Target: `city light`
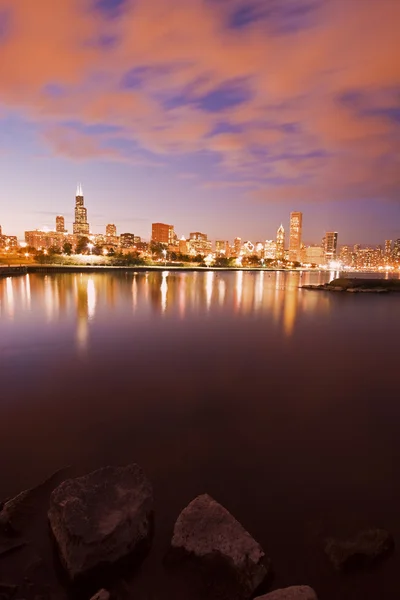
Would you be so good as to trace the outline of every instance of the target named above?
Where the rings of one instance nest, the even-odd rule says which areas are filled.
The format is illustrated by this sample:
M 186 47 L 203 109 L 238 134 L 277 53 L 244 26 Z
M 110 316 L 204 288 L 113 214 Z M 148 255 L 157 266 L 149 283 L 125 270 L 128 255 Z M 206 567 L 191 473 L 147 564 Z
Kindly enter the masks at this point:
M 139 261 L 143 264 L 156 264 L 161 262 L 166 266 L 168 257 L 179 268 L 180 264 L 191 263 L 208 266 L 246 268 L 329 270 L 336 271 L 396 271 L 400 264 L 400 240 L 386 240 L 378 247 L 338 246 L 338 232 L 326 230 L 320 243 L 306 245 L 303 241 L 303 212 L 290 212 L 289 238 L 287 240 L 283 223 L 277 228 L 275 238 L 255 242 L 236 237 L 232 244 L 224 238 L 212 242 L 204 232 L 195 231 L 186 236 L 176 234 L 174 225 L 158 222 L 152 224 L 150 243 L 131 233 L 117 234 L 117 226 L 111 222 L 106 225 L 104 233 L 91 233 L 81 184 L 79 184 L 76 197 L 73 233 L 68 233 L 63 215 L 57 215 L 55 230 L 47 228 L 25 231 L 25 240 L 18 243 L 17 236 L 4 236 L 0 225 L 0 251 L 9 258 L 11 253 L 29 247 L 45 256 L 62 255 L 65 261 L 83 262 L 79 255 L 90 254 L 90 264 L 98 264 L 98 257 L 108 257 L 111 267 L 114 259 L 122 262 L 129 254 L 128 262 Z M 99 249 L 95 256 L 93 252 L 95 248 Z

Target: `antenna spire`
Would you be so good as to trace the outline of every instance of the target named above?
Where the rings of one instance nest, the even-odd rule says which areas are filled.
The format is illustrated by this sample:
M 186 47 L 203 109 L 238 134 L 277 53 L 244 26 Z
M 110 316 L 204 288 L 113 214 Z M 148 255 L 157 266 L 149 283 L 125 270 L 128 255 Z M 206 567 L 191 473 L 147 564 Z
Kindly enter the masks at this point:
M 82 197 L 83 195 L 82 187 L 81 183 L 78 183 L 77 188 L 76 194 L 77 198 L 78 196 Z

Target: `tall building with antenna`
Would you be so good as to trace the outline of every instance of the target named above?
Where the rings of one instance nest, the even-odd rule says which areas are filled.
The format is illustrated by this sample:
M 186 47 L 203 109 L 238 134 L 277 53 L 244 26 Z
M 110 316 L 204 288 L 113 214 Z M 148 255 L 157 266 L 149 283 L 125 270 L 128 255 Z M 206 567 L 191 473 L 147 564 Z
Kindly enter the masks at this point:
M 76 195 L 75 216 L 75 220 L 73 224 L 73 233 L 77 235 L 87 236 L 90 232 L 89 224 L 87 220 L 87 210 L 84 205 L 84 198 L 81 184 L 78 184 L 77 189 Z

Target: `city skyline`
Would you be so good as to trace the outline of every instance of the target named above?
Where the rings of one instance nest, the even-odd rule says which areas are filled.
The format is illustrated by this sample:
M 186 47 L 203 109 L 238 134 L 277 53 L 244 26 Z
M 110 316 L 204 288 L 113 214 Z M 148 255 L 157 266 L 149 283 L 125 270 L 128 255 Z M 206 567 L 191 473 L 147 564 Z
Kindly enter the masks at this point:
M 112 219 L 97 225 L 94 230 L 90 227 L 88 213 L 82 184 L 78 182 L 74 199 L 75 203 L 74 213 L 67 212 L 62 214 L 58 212 L 51 213 L 51 221 L 41 226 L 30 227 L 21 234 L 16 236 L 22 242 L 25 237 L 25 231 L 69 232 L 68 225 L 70 225 L 71 233 L 85 236 L 101 234 L 114 235 L 109 228 L 112 228 L 128 235 L 139 235 L 135 232 L 122 231 L 114 218 L 115 223 L 111 223 Z M 303 232 L 303 213 L 299 211 L 291 211 L 282 221 L 280 226 L 275 228 L 270 237 L 266 236 L 251 239 L 241 236 L 236 232 L 233 239 L 237 238 L 257 242 L 276 240 L 280 227 L 284 228 L 284 243 L 289 252 L 293 243 L 293 230 L 300 230 L 294 234 L 296 247 L 294 252 L 292 248 L 292 259 L 295 260 L 295 256 L 299 251 L 302 244 L 306 246 L 324 246 L 325 236 L 329 233 L 327 229 L 321 230 L 319 238 L 311 240 L 304 239 Z M 376 243 L 353 241 L 341 241 L 339 246 L 353 246 L 358 244 L 365 246 L 383 245 L 390 236 L 386 236 L 384 240 L 380 240 Z M 166 225 L 158 221 L 149 224 L 149 230 L 138 237 L 151 241 L 154 225 L 162 225 L 176 229 L 175 225 Z M 207 234 L 209 238 L 215 241 L 232 239 L 228 236 L 222 235 L 215 237 Z M 183 234 L 179 232 L 179 237 L 190 237 L 186 229 Z M 16 235 L 8 231 L 6 235 L 13 236 Z M 293 227 L 293 216 L 295 220 L 295 227 Z M 67 221 L 65 215 L 71 216 Z M 397 235 L 390 239 L 398 239 Z M 336 232 L 336 246 L 337 244 L 337 230 Z M 287 221 L 286 227 L 282 224 Z M 296 219 L 300 219 L 299 224 Z
M 378 244 L 386 238 L 397 239 L 400 211 L 398 90 L 400 85 L 399 44 L 396 25 L 400 19 L 400 4 L 391 0 L 351 2 L 340 0 L 231 0 L 186 0 L 175 4 L 160 0 L 99 0 L 91 2 L 59 1 L 56 11 L 50 0 L 43 0 L 40 13 L 34 5 L 2 0 L 0 14 L 0 106 L 2 189 L 0 220 L 4 229 L 21 237 L 28 228 L 52 223 L 54 215 L 62 213 L 71 224 L 71 182 L 83 181 L 94 233 L 109 221 L 122 230 L 147 236 L 152 222 L 173 222 L 178 231 L 205 230 L 212 239 L 241 237 L 255 240 L 273 237 L 274 230 L 292 209 L 307 215 L 302 236 L 306 242 L 319 239 L 324 230 L 340 232 L 342 243 Z

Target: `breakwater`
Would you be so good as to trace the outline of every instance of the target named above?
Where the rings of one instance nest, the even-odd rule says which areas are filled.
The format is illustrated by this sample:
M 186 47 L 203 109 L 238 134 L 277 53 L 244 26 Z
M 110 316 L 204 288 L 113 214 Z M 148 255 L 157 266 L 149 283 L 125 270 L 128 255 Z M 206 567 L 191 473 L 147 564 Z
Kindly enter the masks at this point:
M 23 275 L 27 274 L 28 271 L 26 266 L 4 266 L 0 265 L 0 277 L 7 277 L 14 276 Z

